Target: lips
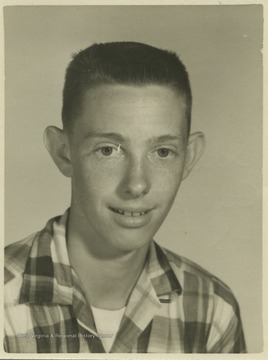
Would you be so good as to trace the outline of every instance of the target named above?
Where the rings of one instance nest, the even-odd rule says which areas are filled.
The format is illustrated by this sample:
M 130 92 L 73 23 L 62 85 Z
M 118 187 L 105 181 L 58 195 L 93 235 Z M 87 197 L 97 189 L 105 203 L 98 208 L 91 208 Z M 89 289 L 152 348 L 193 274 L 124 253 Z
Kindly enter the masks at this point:
M 138 210 L 132 211 L 127 210 L 112 208 L 110 208 L 112 211 L 120 214 L 125 216 L 132 217 L 136 217 L 144 215 L 150 211 L 151 210 L 146 210 L 136 211 Z

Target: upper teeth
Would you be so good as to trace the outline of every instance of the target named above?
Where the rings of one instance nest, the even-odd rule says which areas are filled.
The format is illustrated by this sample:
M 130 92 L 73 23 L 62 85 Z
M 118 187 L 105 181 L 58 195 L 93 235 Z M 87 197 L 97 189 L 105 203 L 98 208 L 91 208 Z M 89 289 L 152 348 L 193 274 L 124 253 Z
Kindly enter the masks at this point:
M 126 211 L 119 209 L 115 209 L 115 211 L 126 216 L 134 216 L 132 217 L 144 215 L 146 212 L 147 211 L 136 212 Z

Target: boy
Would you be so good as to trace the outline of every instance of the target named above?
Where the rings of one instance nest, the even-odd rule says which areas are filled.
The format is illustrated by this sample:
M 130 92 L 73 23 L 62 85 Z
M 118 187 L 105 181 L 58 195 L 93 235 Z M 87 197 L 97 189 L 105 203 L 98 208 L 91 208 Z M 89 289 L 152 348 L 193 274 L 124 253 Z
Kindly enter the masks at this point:
M 63 216 L 50 220 L 42 231 L 6 248 L 5 331 L 5 348 L 7 352 L 60 352 L 163 353 L 246 352 L 238 305 L 228 287 L 215 277 L 193 263 L 162 248 L 152 240 L 171 208 L 181 181 L 185 179 L 204 151 L 204 135 L 199 132 L 190 134 L 191 107 L 191 91 L 187 71 L 176 54 L 139 43 L 129 42 L 116 42 L 94 45 L 76 54 L 67 69 L 63 94 L 63 107 L 62 112 L 63 130 L 51 126 L 46 129 L 44 137 L 47 149 L 62 174 L 71 178 L 72 190 L 70 207 Z

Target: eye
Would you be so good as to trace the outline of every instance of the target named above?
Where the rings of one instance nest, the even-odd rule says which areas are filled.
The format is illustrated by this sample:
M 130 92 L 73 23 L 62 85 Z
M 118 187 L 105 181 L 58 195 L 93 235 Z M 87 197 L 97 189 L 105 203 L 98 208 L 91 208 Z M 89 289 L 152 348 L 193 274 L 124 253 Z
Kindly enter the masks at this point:
M 114 149 L 112 147 L 106 146 L 104 148 L 103 146 L 100 150 L 102 154 L 102 155 L 106 156 L 110 156 L 113 152 Z
M 159 150 L 158 148 L 158 152 L 157 150 L 159 156 L 163 158 L 164 158 L 168 156 L 170 152 L 170 150 L 166 148 L 160 148 Z

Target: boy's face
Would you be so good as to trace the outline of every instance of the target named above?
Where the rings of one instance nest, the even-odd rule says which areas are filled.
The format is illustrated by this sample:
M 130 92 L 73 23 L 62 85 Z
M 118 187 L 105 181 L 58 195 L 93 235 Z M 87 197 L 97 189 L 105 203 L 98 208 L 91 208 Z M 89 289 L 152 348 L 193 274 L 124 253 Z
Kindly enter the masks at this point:
M 112 252 L 117 251 L 122 252 L 134 250 L 148 245 L 168 213 L 178 190 L 183 174 L 187 145 L 187 129 L 184 103 L 175 92 L 166 87 L 153 85 L 143 86 L 101 85 L 86 92 L 84 102 L 82 114 L 76 121 L 70 139 L 70 155 L 72 171 L 72 200 L 71 211 L 79 224 L 77 230 L 98 246 Z

